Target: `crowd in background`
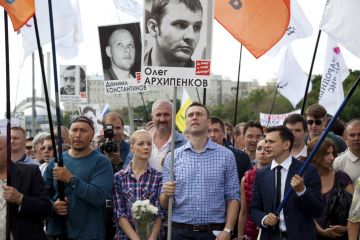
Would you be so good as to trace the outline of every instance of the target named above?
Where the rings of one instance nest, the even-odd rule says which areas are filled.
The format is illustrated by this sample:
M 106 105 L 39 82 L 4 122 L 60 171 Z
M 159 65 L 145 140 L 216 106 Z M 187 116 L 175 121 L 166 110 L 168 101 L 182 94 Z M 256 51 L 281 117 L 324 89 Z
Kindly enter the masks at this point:
M 358 240 L 360 225 L 360 119 L 354 119 L 346 123 L 339 122 L 320 145 L 303 176 L 297 175 L 312 151 L 330 120 L 324 107 L 316 103 L 307 109 L 305 117 L 299 114 L 291 114 L 285 120 L 282 126 L 266 127 L 255 121 L 239 123 L 234 126 L 211 114 L 205 105 L 193 102 L 186 111 L 186 131 L 171 133 L 172 117 L 172 103 L 166 100 L 157 100 L 152 107 L 152 121 L 144 125 L 143 129 L 137 130 L 128 138 L 124 133 L 124 120 L 117 112 L 109 112 L 102 120 L 103 128 L 102 132 L 95 132 L 93 122 L 84 115 L 73 119 L 68 127 L 62 126 L 60 135 L 55 128 L 55 147 L 49 133 L 41 133 L 27 139 L 24 128 L 11 127 L 11 165 L 7 164 L 6 136 L 0 135 L 0 240 L 5 239 L 7 216 L 11 218 L 8 229 L 12 239 L 140 239 L 136 220 L 130 210 L 136 200 L 147 200 L 159 210 L 152 223 L 149 239 L 166 239 L 169 199 L 173 198 L 171 239 L 345 239 Z M 62 147 L 63 166 L 58 164 L 60 156 L 54 157 L 58 139 Z M 292 191 L 281 211 L 276 211 L 290 188 Z M 175 138 L 175 146 L 172 173 L 171 158 L 171 138 Z M 7 202 L 10 207 L 6 210 Z

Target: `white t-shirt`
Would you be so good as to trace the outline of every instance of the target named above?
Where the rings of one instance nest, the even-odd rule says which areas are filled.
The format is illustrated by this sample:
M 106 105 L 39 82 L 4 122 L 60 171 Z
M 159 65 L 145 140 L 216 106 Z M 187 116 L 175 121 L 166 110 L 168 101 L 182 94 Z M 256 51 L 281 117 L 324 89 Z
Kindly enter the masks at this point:
M 164 171 L 163 170 L 163 166 L 161 164 L 162 162 L 166 157 L 168 146 L 171 140 L 171 136 L 170 136 L 167 142 L 159 149 L 157 148 L 155 144 L 153 144 L 151 156 L 149 160 L 149 166 L 153 168 L 160 172 Z M 154 138 L 153 141 L 154 143 Z

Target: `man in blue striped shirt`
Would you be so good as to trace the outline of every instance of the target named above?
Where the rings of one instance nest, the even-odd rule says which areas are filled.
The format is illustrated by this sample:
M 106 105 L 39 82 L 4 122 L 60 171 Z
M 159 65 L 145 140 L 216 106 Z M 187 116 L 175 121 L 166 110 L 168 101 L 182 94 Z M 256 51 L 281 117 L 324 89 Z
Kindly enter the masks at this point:
M 209 239 L 226 240 L 231 239 L 231 234 L 238 215 L 240 194 L 238 177 L 236 164 L 234 154 L 229 150 L 211 141 L 208 137 L 208 130 L 210 123 L 210 112 L 204 105 L 194 102 L 188 108 L 186 112 L 186 125 L 190 133 L 189 141 L 184 145 L 176 149 L 174 153 L 174 182 L 169 182 L 170 160 L 169 154 L 165 161 L 163 172 L 163 187 L 160 202 L 164 208 L 168 208 L 168 201 L 170 197 L 174 197 L 173 213 L 172 218 L 172 240 L 199 239 Z M 213 231 L 219 231 L 216 238 Z

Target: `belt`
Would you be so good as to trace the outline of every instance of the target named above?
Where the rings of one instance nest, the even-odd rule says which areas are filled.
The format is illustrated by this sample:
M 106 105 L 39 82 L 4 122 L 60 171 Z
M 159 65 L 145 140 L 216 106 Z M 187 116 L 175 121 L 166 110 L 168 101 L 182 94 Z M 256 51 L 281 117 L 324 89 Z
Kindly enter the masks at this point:
M 176 228 L 196 232 L 210 232 L 214 230 L 223 230 L 223 229 L 225 226 L 225 224 L 216 224 L 198 225 L 186 224 L 182 223 L 172 222 L 172 226 L 173 226 Z

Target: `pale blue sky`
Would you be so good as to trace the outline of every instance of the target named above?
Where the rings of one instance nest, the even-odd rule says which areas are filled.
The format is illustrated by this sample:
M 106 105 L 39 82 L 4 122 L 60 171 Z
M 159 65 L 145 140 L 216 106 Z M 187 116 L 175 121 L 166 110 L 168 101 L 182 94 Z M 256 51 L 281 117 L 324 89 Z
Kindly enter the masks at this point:
M 70 64 L 87 65 L 88 74 L 97 74 L 102 75 L 101 59 L 99 47 L 98 26 L 114 24 L 119 24 L 119 19 L 123 22 L 133 22 L 136 20 L 123 13 L 117 14 L 112 0 L 92 1 L 79 0 L 82 18 L 84 37 L 84 41 L 80 46 L 79 56 L 70 60 L 64 60 L 58 57 L 57 59 L 58 65 L 63 64 Z M 237 80 L 239 58 L 240 44 L 224 29 L 215 21 L 213 32 L 212 72 L 216 74 L 220 74 L 233 80 Z M 25 98 L 31 96 L 31 57 L 26 58 L 23 68 L 19 67 L 20 60 L 21 41 L 21 37 L 12 32 L 10 27 L 11 53 L 11 97 L 12 107 L 14 106 L 16 92 L 17 94 L 16 104 Z M 298 40 L 293 43 L 293 47 L 294 53 L 304 71 L 309 72 L 311 61 L 319 26 L 326 0 L 298 0 L 299 4 L 313 26 L 313 36 L 305 39 Z M 275 58 L 264 56 L 256 60 L 244 47 L 243 49 L 241 73 L 240 81 L 247 81 L 257 79 L 262 84 L 271 79 L 276 79 L 281 59 L 281 53 Z M 5 87 L 4 40 L 2 37 L 0 40 L 0 77 L 2 82 L 0 86 L 0 119 L 5 109 Z M 323 33 L 320 42 L 313 73 L 318 74 L 322 74 L 324 61 L 326 44 L 326 34 Z M 349 68 L 356 69 L 360 69 L 360 60 L 342 48 L 345 60 Z M 40 95 L 42 86 L 40 78 L 40 70 L 35 72 L 38 79 L 36 86 L 37 95 Z M 50 47 L 46 46 L 43 51 L 49 51 Z M 3 32 L 3 24 L 0 24 L 0 31 Z M 1 10 L 1 19 L 3 19 L 3 15 Z

